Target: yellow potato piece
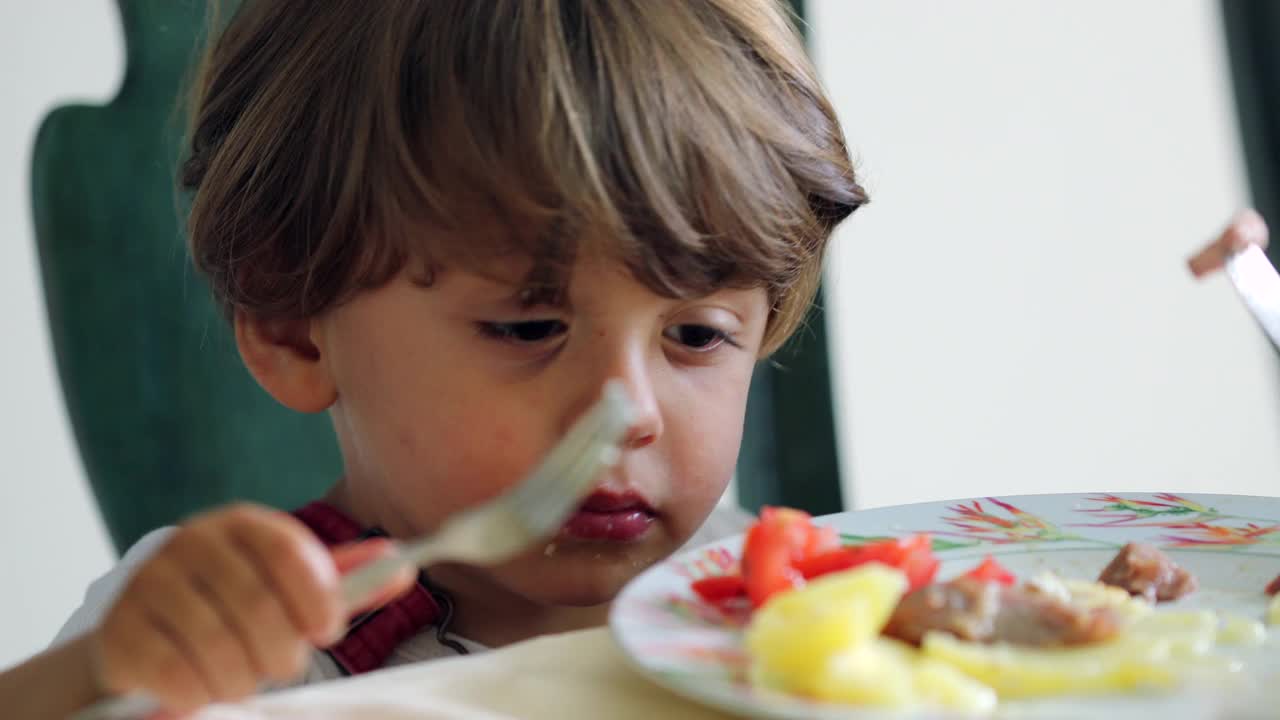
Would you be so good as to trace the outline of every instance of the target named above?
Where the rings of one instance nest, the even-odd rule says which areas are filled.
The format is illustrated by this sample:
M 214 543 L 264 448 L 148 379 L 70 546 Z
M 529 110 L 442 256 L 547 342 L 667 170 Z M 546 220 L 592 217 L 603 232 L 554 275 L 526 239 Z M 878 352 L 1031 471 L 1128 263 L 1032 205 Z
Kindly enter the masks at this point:
M 899 652 L 888 643 L 874 641 L 831 656 L 823 668 L 809 679 L 805 694 L 826 701 L 860 705 L 900 708 L 910 707 L 915 701 L 913 677 L 913 660 L 909 654 Z
M 1150 613 L 1133 624 L 1117 642 L 1130 645 L 1138 645 L 1160 642 L 1168 643 L 1171 656 L 1184 659 L 1203 656 L 1212 650 L 1219 633 L 1219 619 L 1216 613 L 1210 610 L 1194 611 L 1159 611 Z
M 927 704 L 934 707 L 969 713 L 987 713 L 997 706 L 997 693 L 990 687 L 970 677 L 951 665 L 926 657 L 921 657 L 917 662 L 914 674 L 914 683 L 918 696 Z
M 1278 593 L 1270 599 L 1266 613 L 1266 623 L 1269 625 L 1280 625 L 1280 593 Z
M 1264 643 L 1266 639 L 1266 630 L 1262 623 L 1254 619 L 1235 615 L 1229 615 L 1223 618 L 1217 633 L 1217 642 L 1224 645 L 1255 647 Z
M 994 691 L 947 664 L 923 657 L 913 648 L 899 641 L 887 638 L 877 638 L 852 650 L 832 656 L 823 670 L 813 677 L 806 694 L 824 701 L 895 709 L 922 708 L 955 710 L 965 712 L 988 712 L 996 706 L 997 697 Z
M 949 664 L 992 689 L 1002 698 L 1026 698 L 1075 693 L 1084 694 L 1124 691 L 1151 686 L 1169 687 L 1178 679 L 1169 662 L 1170 644 L 1157 641 L 1112 643 L 1076 649 L 1030 649 L 1001 645 L 983 645 L 961 641 L 947 634 L 931 633 L 924 639 L 923 650 L 926 657 Z
M 763 682 L 778 689 L 805 692 L 814 677 L 824 672 L 832 656 L 858 648 L 877 636 L 906 588 L 906 578 L 901 572 L 879 564 L 869 564 L 847 571 L 824 576 L 799 589 L 782 593 L 774 597 L 754 614 L 745 636 L 746 645 L 755 663 L 754 674 Z

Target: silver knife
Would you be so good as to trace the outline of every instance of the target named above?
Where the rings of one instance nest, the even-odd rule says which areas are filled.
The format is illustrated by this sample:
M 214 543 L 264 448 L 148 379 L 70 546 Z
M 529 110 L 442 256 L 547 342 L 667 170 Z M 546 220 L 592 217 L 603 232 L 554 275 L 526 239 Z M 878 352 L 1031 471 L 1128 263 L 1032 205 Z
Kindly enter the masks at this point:
M 1224 265 L 1226 273 L 1242 300 L 1276 347 L 1280 350 L 1280 277 L 1262 249 L 1255 245 L 1251 245 L 1229 257 Z

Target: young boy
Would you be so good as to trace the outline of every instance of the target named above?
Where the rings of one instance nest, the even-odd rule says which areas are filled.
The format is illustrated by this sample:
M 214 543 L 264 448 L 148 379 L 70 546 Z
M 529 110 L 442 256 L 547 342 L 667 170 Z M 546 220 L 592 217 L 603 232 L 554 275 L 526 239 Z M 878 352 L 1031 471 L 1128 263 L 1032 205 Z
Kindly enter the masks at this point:
M 53 649 L 0 678 L 0 697 L 23 716 L 58 716 L 108 695 L 145 691 L 176 713 L 250 693 L 263 684 L 326 677 L 600 624 L 622 584 L 685 544 L 708 517 L 734 471 L 752 368 L 793 333 L 813 297 L 831 230 L 864 201 L 839 126 L 786 14 L 774 0 L 404 0 L 388 1 L 246 0 L 209 51 L 197 90 L 190 154 L 181 177 L 195 197 L 189 223 L 192 256 L 231 316 L 243 362 L 268 393 L 297 412 L 329 412 L 344 458 L 344 475 L 322 501 L 291 515 L 246 505 L 220 509 L 147 537 L 95 588 Z M 409 538 L 429 532 L 451 514 L 498 494 L 528 471 L 612 379 L 621 378 L 639 410 L 620 462 L 547 549 L 539 547 L 498 568 L 439 565 L 418 581 L 406 570 L 374 603 L 396 600 L 348 632 L 336 584 L 342 572 L 386 550 L 372 535 Z

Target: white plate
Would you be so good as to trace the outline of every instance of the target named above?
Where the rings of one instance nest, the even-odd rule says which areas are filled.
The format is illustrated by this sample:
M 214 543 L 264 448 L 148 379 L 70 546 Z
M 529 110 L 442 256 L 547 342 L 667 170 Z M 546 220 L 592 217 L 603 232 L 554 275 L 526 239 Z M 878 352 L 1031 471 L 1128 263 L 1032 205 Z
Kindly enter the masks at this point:
M 1173 606 L 1208 607 L 1262 619 L 1268 600 L 1262 589 L 1280 573 L 1280 498 L 1219 495 L 1120 493 L 1034 495 L 909 505 L 838 514 L 818 520 L 837 529 L 848 541 L 931 532 L 945 578 L 970 568 L 988 553 L 1022 578 L 1047 569 L 1065 577 L 1093 579 L 1126 541 L 1142 541 L 1157 545 L 1199 578 L 1201 590 Z M 902 719 L 904 714 L 820 703 L 755 690 L 744 680 L 748 660 L 741 646 L 741 628 L 697 599 L 688 586 L 693 579 L 735 571 L 742 543 L 739 536 L 666 561 L 639 576 L 620 594 L 610 618 L 612 633 L 632 664 L 642 673 L 671 690 L 702 703 L 748 717 L 859 720 Z M 1245 661 L 1246 669 L 1230 692 L 1194 693 L 1190 691 L 1060 698 L 1002 703 L 995 718 L 1123 717 L 1127 720 L 1165 720 L 1188 717 L 1280 717 L 1280 634 L 1273 630 L 1261 648 L 1231 652 Z

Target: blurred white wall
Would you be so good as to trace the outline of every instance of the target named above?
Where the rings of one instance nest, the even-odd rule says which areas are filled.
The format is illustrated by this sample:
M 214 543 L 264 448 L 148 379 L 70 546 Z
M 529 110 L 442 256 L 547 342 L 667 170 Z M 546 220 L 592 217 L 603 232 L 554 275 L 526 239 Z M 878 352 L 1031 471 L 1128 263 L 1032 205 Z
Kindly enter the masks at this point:
M 984 494 L 1105 489 L 1211 491 L 1276 494 L 1280 489 L 1280 387 L 1276 359 L 1222 277 L 1197 285 L 1184 270 L 1183 256 L 1213 235 L 1248 198 L 1217 3 L 1213 0 L 894 0 L 807 0 L 815 52 L 873 199 L 836 238 L 829 304 L 848 504 L 859 507 Z
M 0 490 L 0 669 L 44 647 L 80 600 L 89 581 L 111 565 L 113 553 L 85 481 L 61 399 L 44 312 L 30 208 L 29 173 L 32 142 L 42 116 L 55 105 L 70 101 L 105 102 L 113 95 L 123 72 L 123 50 L 115 4 L 109 0 L 48 0 L 34 3 L 0 2 L 0 176 L 0 300 L 5 338 L 0 356 L 0 457 L 4 458 Z

